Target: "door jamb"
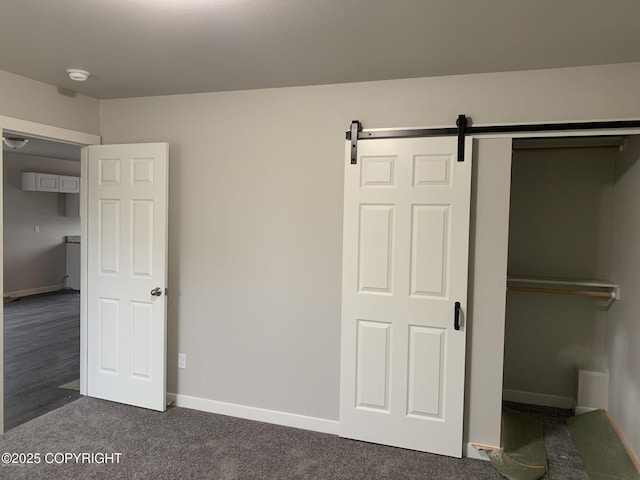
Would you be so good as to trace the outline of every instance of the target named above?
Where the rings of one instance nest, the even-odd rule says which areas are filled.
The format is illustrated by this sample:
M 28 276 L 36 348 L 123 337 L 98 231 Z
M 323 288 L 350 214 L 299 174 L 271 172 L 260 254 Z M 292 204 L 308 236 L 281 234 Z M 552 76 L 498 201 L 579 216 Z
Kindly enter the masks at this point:
M 87 395 L 87 311 L 86 294 L 87 278 L 86 269 L 87 265 L 86 244 L 86 235 L 87 231 L 86 216 L 87 183 L 86 176 L 87 166 L 86 149 L 83 149 L 81 160 L 80 199 L 81 233 L 81 281 L 80 336 L 80 394 Z M 14 118 L 0 115 L 0 131 L 24 134 L 28 136 L 83 146 L 101 144 L 101 137 L 97 135 Z M 3 304 L 0 304 L 0 436 L 4 431 L 4 382 L 3 319 L 4 311 Z M 0 240 L 3 235 L 3 174 L 3 152 L 0 148 Z M 3 276 L 4 268 L 2 255 L 0 255 L 0 289 L 4 292 Z
M 632 135 L 640 136 L 640 128 L 620 128 L 616 129 L 559 131 L 546 131 L 517 133 L 483 134 L 472 134 L 467 137 L 471 142 L 474 139 L 501 139 L 537 138 L 572 137 L 595 136 L 609 136 Z M 478 439 L 473 439 L 469 445 L 462 445 L 470 458 L 485 459 L 482 455 L 476 452 L 477 448 L 469 448 L 476 444 L 480 445 L 482 442 Z M 504 346 L 506 337 L 503 330 L 503 336 L 500 343 Z M 504 357 L 503 363 L 500 367 L 499 371 L 504 374 Z M 500 382 L 501 389 L 504 388 L 504 382 Z M 504 300 L 506 303 L 506 288 L 504 294 Z M 499 430 L 501 433 L 502 429 L 500 424 Z M 499 393 L 502 399 L 502 390 Z M 468 428 L 465 424 L 464 429 Z

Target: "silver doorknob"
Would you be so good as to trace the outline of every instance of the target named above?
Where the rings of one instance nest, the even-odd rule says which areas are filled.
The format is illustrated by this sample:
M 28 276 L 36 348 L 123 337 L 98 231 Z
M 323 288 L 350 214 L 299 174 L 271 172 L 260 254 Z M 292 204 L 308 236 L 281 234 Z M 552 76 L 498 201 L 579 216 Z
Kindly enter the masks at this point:
M 158 297 L 162 295 L 162 289 L 159 287 L 157 287 L 152 290 L 151 290 L 150 294 L 153 296 L 158 296 Z

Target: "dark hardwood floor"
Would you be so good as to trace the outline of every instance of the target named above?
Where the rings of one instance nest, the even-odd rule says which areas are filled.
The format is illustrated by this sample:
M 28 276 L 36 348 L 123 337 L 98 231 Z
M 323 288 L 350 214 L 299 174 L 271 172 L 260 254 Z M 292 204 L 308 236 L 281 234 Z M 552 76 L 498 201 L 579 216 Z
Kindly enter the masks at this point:
M 80 296 L 78 291 L 61 291 L 53 293 L 24 297 L 4 305 L 4 406 L 5 431 L 61 406 L 80 397 L 79 392 L 58 387 L 79 378 L 80 340 Z

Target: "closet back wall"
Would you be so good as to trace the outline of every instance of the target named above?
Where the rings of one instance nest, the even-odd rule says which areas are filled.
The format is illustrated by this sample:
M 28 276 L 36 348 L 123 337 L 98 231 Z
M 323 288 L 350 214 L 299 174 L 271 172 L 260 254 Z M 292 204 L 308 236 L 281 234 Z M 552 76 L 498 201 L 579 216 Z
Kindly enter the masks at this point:
M 515 150 L 512 165 L 511 201 L 508 270 L 509 274 L 572 278 L 609 279 L 610 273 L 611 239 L 615 151 L 610 152 L 577 150 L 521 152 Z M 543 293 L 509 292 L 507 298 L 504 389 L 576 399 L 577 392 L 577 364 L 606 366 L 606 338 L 607 300 Z

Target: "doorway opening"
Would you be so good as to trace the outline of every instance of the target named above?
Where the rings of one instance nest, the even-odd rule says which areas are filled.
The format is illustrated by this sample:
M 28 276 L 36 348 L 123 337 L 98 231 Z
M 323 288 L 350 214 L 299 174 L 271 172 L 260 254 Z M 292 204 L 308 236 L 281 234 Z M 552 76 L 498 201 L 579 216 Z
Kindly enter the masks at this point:
M 80 249 L 81 233 L 80 206 L 81 146 L 18 134 L 29 142 L 17 149 L 3 143 L 3 209 L 4 371 L 3 387 L 5 431 L 74 400 L 80 397 Z
M 637 174 L 637 152 L 640 147 L 640 135 L 599 136 L 513 139 L 509 225 L 503 392 L 503 442 L 510 431 L 504 419 L 524 413 L 540 420 L 542 439 L 545 444 L 550 476 L 571 470 L 576 477 L 584 473 L 582 463 L 565 423 L 567 417 L 593 410 L 606 410 L 614 397 L 620 398 L 621 394 L 609 378 L 609 366 L 617 361 L 613 330 L 628 314 L 621 315 L 619 299 L 633 295 L 631 285 L 623 280 L 633 275 L 633 263 L 624 260 L 633 248 L 628 239 L 628 221 L 640 196 L 629 185 L 629 179 Z

